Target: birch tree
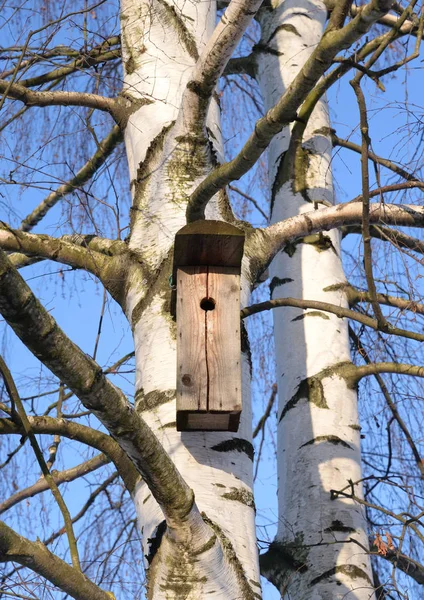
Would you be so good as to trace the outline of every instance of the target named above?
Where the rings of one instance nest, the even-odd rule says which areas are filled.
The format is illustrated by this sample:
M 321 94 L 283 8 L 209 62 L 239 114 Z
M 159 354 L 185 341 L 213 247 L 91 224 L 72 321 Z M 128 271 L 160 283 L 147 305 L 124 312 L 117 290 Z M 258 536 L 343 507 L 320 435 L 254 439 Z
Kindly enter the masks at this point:
M 28 386 L 9 368 L 7 350 L 0 359 L 2 379 L 0 441 L 11 439 L 14 449 L 2 458 L 5 495 L 0 506 L 0 560 L 3 564 L 2 595 L 19 598 L 66 594 L 74 598 L 146 597 L 152 599 L 262 599 L 261 575 L 273 583 L 281 597 L 294 600 L 344 598 L 359 600 L 402 597 L 423 583 L 421 482 L 424 473 L 417 426 L 406 419 L 403 401 L 406 390 L 419 402 L 422 332 L 419 275 L 414 271 L 424 247 L 418 236 L 424 224 L 420 172 L 420 118 L 408 125 L 414 154 L 408 166 L 375 151 L 368 108 L 373 94 L 418 58 L 424 23 L 420 4 L 373 0 L 360 6 L 333 0 L 233 0 L 227 3 L 168 0 L 122 0 L 120 4 L 102 1 L 89 7 L 87 2 L 4 7 L 1 90 L 3 155 L 2 200 L 5 215 L 0 225 L 0 309 L 8 336 L 15 335 L 40 363 L 47 393 L 27 393 Z M 173 250 L 176 231 L 198 220 L 223 221 L 246 233 L 241 279 L 242 379 L 243 408 L 238 431 L 180 432 L 176 431 L 176 327 L 171 308 Z M 134 344 L 131 352 L 113 364 L 99 364 L 93 351 L 76 344 L 28 282 L 54 261 L 63 275 L 68 269 L 95 279 L 104 291 L 103 318 L 107 301 L 113 302 L 128 322 Z M 274 540 L 258 554 L 253 482 L 254 437 L 274 414 L 277 388 L 278 521 Z M 270 403 L 259 423 L 252 423 L 252 364 L 247 323 L 252 315 L 273 309 L 276 371 Z M 115 539 L 90 539 L 91 557 L 79 521 L 102 493 L 125 522 Z M 23 502 L 44 492 L 52 495 L 63 526 L 40 541 L 40 524 L 30 532 L 17 511 Z M 365 440 L 366 462 L 361 460 L 361 420 L 358 414 L 358 383 L 364 400 L 384 424 L 389 440 L 376 468 Z M 331 122 L 326 93 L 345 79 L 357 106 L 348 126 L 359 135 L 343 139 Z M 356 196 L 342 203 L 333 186 L 333 160 L 340 149 L 353 155 L 361 166 Z M 85 477 L 98 483 L 78 513 L 67 506 L 62 485 Z M 53 471 L 62 439 L 74 440 L 72 448 L 89 448 L 84 462 Z M 341 237 L 360 239 L 359 260 L 344 273 Z M 249 193 L 242 187 L 264 158 L 267 165 L 265 203 L 256 184 Z M 33 467 L 31 483 L 12 484 L 16 460 L 25 455 Z M 146 584 L 139 573 L 126 589 L 120 572 L 139 561 L 145 563 Z M 115 377 L 132 359 L 136 368 L 132 391 Z M 255 121 L 236 107 L 245 93 L 260 113 Z M 256 286 L 271 291 L 271 299 L 251 300 Z M 235 143 L 224 139 L 223 130 L 246 134 Z M 115 555 L 120 557 L 116 570 L 98 567 Z M 394 450 L 411 458 L 406 475 L 401 458 L 395 458 Z M 387 264 L 381 252 L 400 257 Z M 253 208 L 240 211 L 240 196 Z M 68 400 L 76 409 L 68 415 L 63 407 Z M 107 559 L 95 554 L 103 543 Z M 399 259 L 409 276 L 393 265 Z M 245 91 L 233 94 L 232 81 Z M 253 226 L 260 213 L 267 222 Z M 92 474 L 107 473 L 101 483 Z M 138 531 L 143 545 L 133 543 Z M 390 120 L 388 134 L 397 128 Z M 374 380 L 379 391 L 369 391 Z

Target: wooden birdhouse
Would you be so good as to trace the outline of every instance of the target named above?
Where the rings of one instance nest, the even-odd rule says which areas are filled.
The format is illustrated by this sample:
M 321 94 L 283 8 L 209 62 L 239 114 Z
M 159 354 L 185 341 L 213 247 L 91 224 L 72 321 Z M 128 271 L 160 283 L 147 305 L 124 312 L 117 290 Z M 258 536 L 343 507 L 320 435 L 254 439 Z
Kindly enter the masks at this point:
M 178 231 L 175 240 L 173 278 L 176 288 L 177 358 L 177 431 L 237 431 L 241 412 L 241 371 L 240 358 L 241 350 L 240 327 L 240 276 L 244 242 L 244 231 L 224 222 L 202 220 L 189 224 Z

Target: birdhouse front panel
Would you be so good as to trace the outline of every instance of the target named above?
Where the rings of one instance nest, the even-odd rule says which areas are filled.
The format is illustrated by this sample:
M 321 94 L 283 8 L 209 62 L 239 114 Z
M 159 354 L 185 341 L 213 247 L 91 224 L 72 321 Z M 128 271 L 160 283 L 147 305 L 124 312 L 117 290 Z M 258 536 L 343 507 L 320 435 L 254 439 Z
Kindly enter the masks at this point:
M 241 352 L 240 329 L 240 269 L 232 267 L 198 266 L 185 266 L 177 269 L 177 299 L 176 303 L 177 323 L 177 429 L 181 431 L 188 430 L 222 430 L 237 431 L 241 409 L 241 371 L 240 358 Z

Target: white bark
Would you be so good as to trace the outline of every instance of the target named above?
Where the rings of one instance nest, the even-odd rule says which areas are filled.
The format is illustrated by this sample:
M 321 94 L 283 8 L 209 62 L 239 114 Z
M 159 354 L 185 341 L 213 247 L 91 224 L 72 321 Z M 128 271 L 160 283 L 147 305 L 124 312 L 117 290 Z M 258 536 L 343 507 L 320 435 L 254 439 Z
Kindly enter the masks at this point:
M 136 252 L 143 248 L 145 262 L 158 265 L 173 241 L 175 232 L 185 224 L 184 202 L 198 178 L 211 167 L 211 153 L 202 148 L 197 150 L 194 156 L 192 146 L 187 147 L 175 131 L 171 136 L 165 136 L 165 128 L 170 127 L 177 119 L 181 105 L 182 96 L 198 57 L 215 27 L 216 7 L 214 2 L 193 2 L 157 0 L 123 0 L 121 16 L 122 30 L 122 49 L 125 72 L 123 95 L 140 104 L 131 115 L 125 129 L 125 140 L 130 173 L 132 191 L 134 195 L 137 181 L 146 183 L 142 197 L 134 201 L 130 245 Z M 217 160 L 222 161 L 223 157 L 218 104 L 213 97 L 209 113 L 208 126 L 212 133 L 210 140 Z M 211 202 L 207 218 L 217 218 L 215 203 Z M 154 249 L 154 257 L 148 251 L 149 247 Z M 181 167 L 187 162 L 186 170 Z
M 203 554 L 195 554 L 212 538 L 201 527 L 195 515 L 191 517 L 202 535 L 191 532 L 185 542 L 192 554 L 183 558 L 178 554 L 178 565 L 187 564 L 186 568 L 176 569 L 174 562 L 170 569 L 162 556 L 176 559 L 175 547 L 161 547 L 160 565 L 154 568 L 152 598 L 179 598 L 178 589 L 185 582 L 192 587 L 187 598 L 209 597 L 214 598 L 227 598 L 241 586 L 235 579 L 240 566 L 244 573 L 243 578 L 250 587 L 251 598 L 260 597 L 257 552 L 252 550 L 256 543 L 252 486 L 250 379 L 250 370 L 246 355 L 243 360 L 243 412 L 238 434 L 191 432 L 179 434 L 175 427 L 175 413 L 176 352 L 174 335 L 174 325 L 164 313 L 163 298 L 157 296 L 143 314 L 134 330 L 137 366 L 137 391 L 144 390 L 138 397 L 138 408 L 143 411 L 143 416 L 175 463 L 188 485 L 194 490 L 196 505 L 220 530 L 232 544 L 238 564 L 229 555 L 221 557 L 222 552 L 218 544 Z M 146 485 L 142 482 L 133 494 L 143 535 L 145 555 L 152 559 L 158 528 L 163 522 L 163 515 Z M 216 572 L 216 561 L 225 563 L 225 569 Z
M 183 92 L 191 77 L 196 59 L 214 29 L 216 14 L 214 2 L 179 2 L 124 0 L 123 5 L 122 31 L 124 62 L 126 69 L 124 93 L 142 101 L 129 120 L 125 134 L 135 207 L 130 236 L 130 248 L 140 256 L 141 271 L 135 270 L 127 291 L 126 312 L 133 327 L 136 357 L 136 405 L 195 494 L 195 505 L 184 524 L 168 523 L 164 536 L 164 516 L 145 483 L 139 483 L 134 495 L 147 560 L 150 564 L 149 597 L 156 599 L 198 598 L 225 599 L 239 597 L 254 599 L 261 597 L 255 530 L 255 514 L 253 500 L 250 388 L 250 370 L 246 354 L 242 359 L 244 407 L 238 433 L 178 433 L 175 426 L 176 347 L 175 326 L 169 312 L 170 287 L 167 279 L 173 270 L 169 252 L 177 230 L 185 224 L 185 212 L 188 195 L 198 179 L 211 167 L 212 160 L 222 160 L 222 146 L 217 103 L 213 98 L 207 123 L 214 152 L 208 151 L 208 143 L 196 144 L 195 136 L 182 140 L 181 129 L 170 128 L 178 118 Z M 207 218 L 223 218 L 218 202 L 210 202 Z M 247 300 L 249 282 L 245 279 L 243 284 L 244 304 Z M 203 132 L 197 132 L 197 141 L 202 140 Z
M 359 432 L 356 391 L 348 388 L 344 380 L 333 375 L 331 369 L 337 364 L 350 361 L 347 322 L 334 315 L 285 307 L 274 314 L 280 420 L 278 429 L 279 523 L 276 539 L 264 567 L 271 579 L 279 586 L 282 596 L 295 600 L 348 598 L 363 600 L 374 597 L 369 559 L 349 538 L 353 538 L 367 546 L 366 521 L 362 508 L 347 500 L 332 500 L 330 491 L 344 488 L 349 480 L 358 481 L 361 477 Z M 321 38 L 326 17 L 326 7 L 318 0 L 288 0 L 274 4 L 273 10 L 262 10 L 259 19 L 262 29 L 261 52 L 258 57 L 257 70 L 267 109 L 276 103 Z M 313 112 L 303 138 L 305 163 L 294 168 L 295 179 L 281 168 L 293 158 L 283 154 L 289 149 L 290 131 L 285 129 L 271 142 L 269 157 L 270 184 L 274 203 L 272 223 L 334 203 L 331 173 L 331 144 L 327 134 L 329 123 L 327 105 L 324 99 Z M 341 291 L 328 291 L 329 287 L 345 281 L 340 258 L 339 232 L 333 231 L 325 236 L 310 236 L 278 253 L 271 267 L 271 290 L 273 297 L 286 296 L 319 300 L 343 306 L 348 305 Z M 354 491 L 361 494 L 360 485 Z

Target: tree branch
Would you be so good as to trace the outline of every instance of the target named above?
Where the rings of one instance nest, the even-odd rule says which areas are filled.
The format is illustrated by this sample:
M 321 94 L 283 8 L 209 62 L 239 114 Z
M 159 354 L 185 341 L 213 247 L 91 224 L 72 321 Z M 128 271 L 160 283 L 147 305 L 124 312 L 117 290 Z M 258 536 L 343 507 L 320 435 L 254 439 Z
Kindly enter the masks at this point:
M 238 155 L 231 161 L 216 168 L 196 189 L 191 196 L 187 208 L 187 220 L 191 221 L 204 218 L 204 211 L 208 202 L 219 190 L 232 181 L 241 177 L 254 165 L 276 134 L 296 119 L 299 107 L 330 65 L 337 52 L 350 46 L 369 30 L 372 25 L 390 9 L 392 0 L 372 0 L 354 19 L 341 29 L 326 31 L 317 47 L 276 105 L 268 111 L 264 117 L 257 121 L 253 132 Z
M 407 248 L 419 253 L 424 254 L 424 242 L 418 239 L 399 231 L 380 226 L 374 226 L 370 228 L 370 233 L 373 237 L 386 242 L 390 242 L 399 248 Z M 357 225 L 342 226 L 343 237 L 351 233 L 361 234 L 361 227 Z
M 424 566 L 406 555 L 395 550 L 386 549 L 388 551 L 384 554 L 379 553 L 377 547 L 371 544 L 370 550 L 369 554 L 376 556 L 388 561 L 403 572 L 421 585 L 424 585 Z
M 112 47 L 120 44 L 120 36 L 113 36 L 88 52 L 83 54 L 79 53 L 71 63 L 63 65 L 47 73 L 26 79 L 21 79 L 18 84 L 27 88 L 37 86 L 53 81 L 60 80 L 77 71 L 80 71 L 121 57 L 121 52 L 120 47 L 112 49 Z M 8 74 L 2 74 L 3 79 Z
M 388 323 L 383 329 L 376 318 L 374 319 L 364 314 L 325 302 L 287 297 L 288 298 L 279 298 L 252 305 L 241 310 L 241 317 L 242 319 L 257 313 L 276 308 L 289 306 L 299 308 L 305 310 L 310 308 L 334 314 L 340 318 L 347 318 L 358 322 L 370 328 L 417 341 L 424 342 L 424 334 L 393 327 Z
M 359 225 L 362 221 L 362 205 L 356 201 L 344 204 L 311 211 L 274 224 L 264 229 L 256 229 L 248 234 L 245 247 L 245 255 L 254 260 L 254 277 L 263 272 L 276 254 L 288 244 L 300 238 L 316 233 L 344 226 Z M 400 205 L 376 203 L 370 205 L 369 217 L 371 224 L 385 224 L 409 227 L 424 227 L 424 207 L 411 205 Z
M 100 454 L 74 467 L 59 472 L 55 471 L 51 471 L 51 475 L 56 485 L 58 486 L 65 482 L 68 483 L 92 472 L 109 463 L 110 459 L 103 454 Z M 26 488 L 19 491 L 0 504 L 0 514 L 8 510 L 17 504 L 28 498 L 31 498 L 49 489 L 48 483 L 45 478 L 40 478 L 36 483 Z
M 82 573 L 72 567 L 50 552 L 41 541 L 33 542 L 19 535 L 4 523 L 0 521 L 0 562 L 6 562 L 11 561 L 16 562 L 34 571 L 77 600 L 111 600 L 111 595 L 101 589 L 91 581 Z
M 0 312 L 27 348 L 38 358 L 64 383 L 78 396 L 86 408 L 94 413 L 118 443 L 147 483 L 152 494 L 170 522 L 181 523 L 190 512 L 194 503 L 193 492 L 184 481 L 170 458 L 151 430 L 120 390 L 113 385 L 104 375 L 100 366 L 71 341 L 59 327 L 53 318 L 43 307 L 8 259 L 4 252 L 0 250 Z
M 95 153 L 76 174 L 76 175 L 53 191 L 28 215 L 24 218 L 21 224 L 20 229 L 25 232 L 30 231 L 34 226 L 38 224 L 51 208 L 62 198 L 69 193 L 82 186 L 88 181 L 105 162 L 122 139 L 121 131 L 118 125 L 115 125 L 110 132 L 99 144 Z
M 386 330 L 388 325 L 385 319 L 380 306 L 376 298 L 376 287 L 373 274 L 372 251 L 370 229 L 369 208 L 370 210 L 369 175 L 369 147 L 370 143 L 368 119 L 365 97 L 361 88 L 362 74 L 358 72 L 350 83 L 355 93 L 359 110 L 360 118 L 360 126 L 362 143 L 361 146 L 361 170 L 362 192 L 362 227 L 363 249 L 363 260 L 366 280 L 370 295 L 372 308 L 378 322 L 379 327 L 382 331 Z
M 232 55 L 246 29 L 264 0 L 232 0 L 226 9 L 195 65 L 191 79 L 188 83 L 183 96 L 180 112 L 184 125 L 184 129 L 190 131 L 199 128 L 205 121 L 211 97 L 228 61 Z
M 409 181 L 417 181 L 418 178 L 393 162 L 377 155 L 372 152 L 368 152 L 368 158 L 376 164 L 381 165 L 392 171 L 401 177 Z M 339 146 L 353 151 L 359 154 L 361 153 L 361 146 L 358 145 L 348 140 L 338 137 L 335 131 L 331 129 L 331 138 L 333 146 Z
M 408 19 L 401 21 L 399 17 L 390 14 L 386 14 L 378 20 L 378 23 L 382 24 L 393 29 L 397 29 L 402 35 L 410 34 L 417 37 L 418 31 L 418 18 L 416 18 L 415 22 Z M 351 9 L 351 13 L 354 17 L 359 14 L 363 7 L 352 4 Z M 412 15 L 415 17 L 417 15 Z
M 56 57 L 66 57 L 74 59 L 70 64 L 62 66 L 47 73 L 25 80 L 20 80 L 19 84 L 28 87 L 59 79 L 79 69 L 87 68 L 102 61 L 100 57 L 104 60 L 109 60 L 115 56 L 108 56 L 112 53 L 118 53 L 116 57 L 120 57 L 120 35 L 108 37 L 100 44 L 85 52 L 77 50 L 64 46 L 59 46 L 43 52 L 29 48 L 24 53 L 24 58 L 20 65 L 20 70 L 25 68 L 26 70 L 34 65 L 45 61 L 49 62 Z M 0 73 L 0 77 L 3 79 L 14 74 L 15 68 Z M 22 55 L 23 47 L 13 49 Z M 111 50 L 115 46 L 119 47 Z M 30 57 L 25 60 L 25 56 Z M 57 72 L 63 70 L 60 74 Z M 63 69 L 67 69 L 64 73 Z
M 39 258 L 43 258 L 66 264 L 75 268 L 81 268 L 92 273 L 100 278 L 103 269 L 107 266 L 108 260 L 104 254 L 96 251 L 92 248 L 83 247 L 59 238 L 54 238 L 50 236 L 42 234 L 34 234 L 12 229 L 5 223 L 0 222 L 0 248 L 10 252 L 16 251 L 23 254 Z
M 13 406 L 16 410 L 20 421 L 27 437 L 28 437 L 38 463 L 48 487 L 51 491 L 54 498 L 63 517 L 72 563 L 75 569 L 81 571 L 81 568 L 77 544 L 69 510 L 54 480 L 46 463 L 42 452 L 32 429 L 22 402 L 18 393 L 16 386 L 9 369 L 0 355 L 0 371 L 9 396 Z
M 140 477 L 134 466 L 116 442 L 109 435 L 75 422 L 44 416 L 40 416 L 34 417 L 28 416 L 31 428 L 37 434 L 45 434 L 50 435 L 59 434 L 64 437 L 71 439 L 90 446 L 98 450 L 108 457 L 115 465 L 128 491 L 132 494 L 136 484 Z M 0 435 L 7 434 L 23 435 L 24 431 L 21 425 L 8 418 L 2 418 L 0 421 Z
M 221 76 L 235 75 L 240 74 L 245 74 L 249 75 L 253 80 L 256 75 L 256 65 L 255 54 L 253 51 L 250 55 L 241 57 L 235 57 L 230 59 L 227 64 Z
M 6 98 L 18 100 L 28 106 L 37 106 L 41 107 L 48 106 L 81 106 L 104 111 L 109 113 L 117 120 L 119 120 L 118 114 L 119 108 L 116 99 L 109 98 L 94 94 L 79 92 L 57 91 L 41 91 L 39 92 L 30 90 L 24 86 L 15 83 L 11 84 L 8 81 L 0 80 L 0 93 L 6 94 Z
M 415 313 L 424 314 L 424 305 L 415 301 L 392 296 L 387 294 L 377 293 L 377 301 L 381 304 L 397 308 L 401 310 L 408 310 Z M 364 302 L 368 303 L 371 302 L 369 292 L 358 289 L 349 284 L 347 284 L 342 286 L 347 297 L 350 306 L 353 306 L 359 303 Z
M 357 366 L 353 365 L 343 365 L 339 368 L 339 372 L 347 379 L 352 386 L 357 384 L 362 378 L 383 373 L 388 373 L 418 377 L 424 377 L 424 367 L 405 363 L 385 362 L 379 363 L 371 363 L 364 365 Z
M 271 395 L 264 413 L 258 422 L 253 432 L 252 436 L 253 440 L 265 426 L 265 424 L 270 415 L 272 409 L 277 395 L 277 384 L 273 384 L 272 389 Z
M 412 20 L 407 20 L 401 24 L 400 30 L 403 35 L 408 34 L 417 35 L 418 27 L 418 19 L 415 15 L 411 15 L 415 18 Z M 399 25 L 399 19 L 396 15 L 386 14 L 378 20 L 378 23 L 385 25 L 391 28 L 398 27 Z M 350 8 L 350 12 L 352 16 L 358 15 L 363 8 L 363 6 L 359 6 L 352 4 Z M 329 12 L 332 12 L 336 4 L 336 0 L 325 0 L 324 4 Z
M 393 417 L 402 431 L 410 448 L 421 476 L 424 480 L 424 465 L 421 454 L 418 449 L 413 439 L 409 430 L 404 421 L 401 417 L 396 405 L 384 381 L 379 372 L 375 372 L 374 375 Z M 368 366 L 373 364 L 366 350 L 357 334 L 349 327 L 349 334 L 356 346 L 361 356 Z

